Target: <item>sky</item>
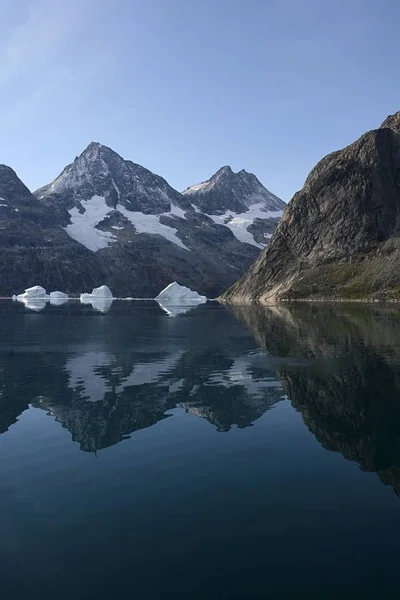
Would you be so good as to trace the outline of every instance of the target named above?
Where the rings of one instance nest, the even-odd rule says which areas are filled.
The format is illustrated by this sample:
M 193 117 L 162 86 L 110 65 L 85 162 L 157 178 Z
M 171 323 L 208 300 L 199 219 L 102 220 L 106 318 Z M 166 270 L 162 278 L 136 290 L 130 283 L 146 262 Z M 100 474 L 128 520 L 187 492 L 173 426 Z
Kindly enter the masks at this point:
M 32 191 L 49 182 L 93 140 L 105 144 L 123 156 L 159 174 L 178 190 L 209 178 L 219 167 L 229 164 L 235 171 L 243 169 L 255 173 L 265 186 L 286 201 L 302 186 L 310 169 L 325 155 L 350 143 L 366 131 L 378 127 L 387 115 L 400 110 L 399 39 L 400 2 L 394 0 L 127 0 L 1 0 L 0 11 L 0 162 L 11 166 Z

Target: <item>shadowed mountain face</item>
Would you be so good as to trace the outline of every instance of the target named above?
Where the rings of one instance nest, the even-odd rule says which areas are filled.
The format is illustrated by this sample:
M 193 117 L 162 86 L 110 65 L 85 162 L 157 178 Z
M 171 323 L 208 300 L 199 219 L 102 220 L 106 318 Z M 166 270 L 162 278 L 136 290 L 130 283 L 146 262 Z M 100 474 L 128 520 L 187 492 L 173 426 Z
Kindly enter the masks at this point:
M 309 174 L 302 190 L 295 194 L 288 206 L 270 243 L 242 279 L 223 296 L 227 299 L 239 303 L 250 299 L 271 300 L 278 298 L 341 298 L 357 299 L 370 297 L 387 298 L 398 298 L 400 286 L 399 266 L 400 256 L 399 238 L 400 230 L 400 112 L 387 118 L 380 128 L 367 132 L 352 144 L 323 158 Z
M 72 438 L 84 451 L 93 452 L 117 443 L 138 430 L 152 426 L 169 416 L 171 409 L 180 408 L 193 415 L 204 418 L 220 431 L 229 431 L 234 425 L 241 428 L 249 426 L 283 397 L 282 388 L 265 356 L 257 350 L 250 333 L 225 310 L 217 305 L 214 309 L 200 307 L 185 315 L 171 319 L 154 303 L 132 305 L 116 301 L 106 316 L 95 312 L 89 307 L 73 303 L 60 308 L 48 306 L 39 314 L 25 313 L 23 306 L 4 302 L 0 309 L 0 433 L 4 433 L 30 405 L 43 409 L 71 432 Z
M 236 281 L 248 268 L 268 242 L 280 219 L 284 203 L 264 188 L 254 175 L 243 172 L 231 175 L 222 187 L 218 183 L 213 191 L 213 208 L 209 214 L 190 200 L 195 199 L 172 188 L 165 179 L 143 167 L 123 158 L 111 149 L 93 141 L 71 164 L 67 165 L 57 178 L 32 194 L 11 168 L 0 164 L 0 296 L 10 296 L 38 283 L 49 290 L 62 290 L 74 296 L 106 283 L 117 297 L 154 297 L 173 280 L 188 286 L 211 298 L 215 297 Z M 226 203 L 239 206 L 240 214 L 225 211 Z
M 124 159 L 111 149 L 98 143 L 93 142 L 50 183 L 35 192 L 35 202 L 51 216 L 53 224 L 97 264 L 91 271 L 97 279 L 96 285 L 106 283 L 117 296 L 154 297 L 173 280 L 188 286 L 211 298 L 215 297 L 240 277 L 248 268 L 268 242 L 279 221 L 284 203 L 271 193 L 251 174 L 233 174 L 228 186 L 216 186 L 213 193 L 213 210 L 207 212 L 189 195 L 185 195 L 172 188 L 165 179 L 132 161 Z M 240 214 L 225 214 L 226 202 L 239 206 Z M 82 287 L 67 290 L 75 293 L 84 291 Z M 0 179 L 0 198 L 2 192 Z
M 347 459 L 357 462 L 364 471 L 376 472 L 382 483 L 393 486 L 396 494 L 400 495 L 400 318 L 397 308 L 377 308 L 354 306 L 331 306 L 319 307 L 302 305 L 282 307 L 236 307 L 232 309 L 238 318 L 245 323 L 253 333 L 258 344 L 267 352 L 275 357 L 278 376 L 287 395 L 293 406 L 301 412 L 305 424 L 326 449 L 340 453 Z M 287 364 L 279 364 L 294 356 L 299 363 L 288 368 Z
M 0 295 L 6 296 L 21 292 L 26 288 L 39 282 L 50 291 L 60 288 L 67 291 L 89 289 L 106 275 L 103 266 L 89 250 L 71 238 L 60 226 L 54 213 L 42 204 L 19 179 L 11 168 L 0 164 Z

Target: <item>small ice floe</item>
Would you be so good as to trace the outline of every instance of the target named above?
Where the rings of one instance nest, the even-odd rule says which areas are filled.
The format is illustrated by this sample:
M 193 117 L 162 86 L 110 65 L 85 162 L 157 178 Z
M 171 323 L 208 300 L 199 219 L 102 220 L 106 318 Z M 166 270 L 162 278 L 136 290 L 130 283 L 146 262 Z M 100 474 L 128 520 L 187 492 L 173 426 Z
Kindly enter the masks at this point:
M 186 313 L 192 308 L 207 301 L 207 298 L 188 288 L 179 284 L 175 281 L 167 286 L 155 299 L 163 310 L 170 316 L 177 316 Z
M 114 298 L 110 289 L 105 285 L 93 289 L 92 293 L 82 293 L 80 296 L 80 302 L 83 304 L 91 304 L 94 309 L 104 313 L 108 311 L 111 307 Z

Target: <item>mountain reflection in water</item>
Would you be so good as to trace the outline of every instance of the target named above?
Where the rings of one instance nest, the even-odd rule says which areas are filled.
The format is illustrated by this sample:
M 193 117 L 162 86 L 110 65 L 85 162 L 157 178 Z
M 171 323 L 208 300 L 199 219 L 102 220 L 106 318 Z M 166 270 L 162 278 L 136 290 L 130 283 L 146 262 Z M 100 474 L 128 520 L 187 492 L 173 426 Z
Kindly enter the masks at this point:
M 283 397 L 282 387 L 262 352 L 256 351 L 251 334 L 225 310 L 216 305 L 214 310 L 198 308 L 194 319 L 180 316 L 172 320 L 154 303 L 133 309 L 126 303 L 116 303 L 120 309 L 103 317 L 82 312 L 82 307 L 69 303 L 69 312 L 33 314 L 21 319 L 20 315 L 11 314 L 7 321 L 2 320 L 2 344 L 0 348 L 0 432 L 5 432 L 30 405 L 44 409 L 71 432 L 73 440 L 85 451 L 93 452 L 117 443 L 135 431 L 151 426 L 168 416 L 168 411 L 179 406 L 188 413 L 205 418 L 220 431 L 228 431 L 232 426 L 247 427 Z
M 288 368 L 286 364 L 277 365 L 277 376 L 293 406 L 301 413 L 304 422 L 324 448 L 341 453 L 346 459 L 357 462 L 363 471 L 376 472 L 382 483 L 393 486 L 396 495 L 400 495 L 400 310 L 397 306 L 327 305 L 296 304 L 265 307 L 254 305 L 250 307 L 230 307 L 236 317 L 252 331 L 258 345 L 268 354 L 285 359 L 293 357 L 310 361 L 306 368 Z

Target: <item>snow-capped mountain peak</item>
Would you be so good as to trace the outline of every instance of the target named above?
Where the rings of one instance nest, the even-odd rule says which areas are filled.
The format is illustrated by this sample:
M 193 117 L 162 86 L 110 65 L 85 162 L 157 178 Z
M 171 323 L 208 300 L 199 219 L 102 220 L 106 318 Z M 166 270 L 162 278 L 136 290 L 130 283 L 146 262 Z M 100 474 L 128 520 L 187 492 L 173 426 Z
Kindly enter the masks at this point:
M 36 191 L 35 195 L 40 199 L 45 199 L 51 196 L 55 199 L 63 198 L 69 210 L 75 206 L 79 208 L 78 203 L 89 200 L 95 196 L 103 197 L 110 208 L 116 208 L 118 203 L 128 210 L 150 214 L 160 214 L 171 211 L 171 204 L 183 210 L 194 210 L 189 202 L 177 192 L 162 178 L 141 166 L 123 158 L 113 150 L 97 142 L 91 142 L 83 152 L 69 165 L 61 173 L 52 183 Z
M 243 169 L 237 173 L 233 172 L 230 166 L 224 166 L 217 171 L 211 178 L 199 184 L 191 186 L 184 191 L 183 195 L 189 198 L 192 203 L 208 214 L 221 214 L 229 210 L 237 214 L 242 214 L 249 210 L 252 205 L 261 204 L 263 209 L 270 212 L 282 211 L 285 206 L 284 202 L 264 187 L 254 174 L 250 173 Z
M 166 180 L 140 165 L 125 159 L 110 148 L 97 142 L 92 142 L 51 183 L 38 190 L 35 194 L 44 214 L 53 215 L 53 220 L 73 240 L 96 256 L 99 263 L 111 276 L 100 281 L 123 293 L 134 284 L 136 294 L 152 294 L 177 278 L 182 284 L 212 296 L 220 292 L 237 280 L 268 242 L 280 218 L 282 202 L 265 189 L 255 176 L 243 170 L 235 174 L 229 165 L 222 167 L 210 180 L 190 189 L 192 193 L 182 194 L 171 187 Z M 202 190 L 198 194 L 192 192 L 196 188 Z

